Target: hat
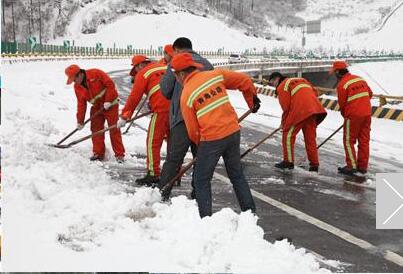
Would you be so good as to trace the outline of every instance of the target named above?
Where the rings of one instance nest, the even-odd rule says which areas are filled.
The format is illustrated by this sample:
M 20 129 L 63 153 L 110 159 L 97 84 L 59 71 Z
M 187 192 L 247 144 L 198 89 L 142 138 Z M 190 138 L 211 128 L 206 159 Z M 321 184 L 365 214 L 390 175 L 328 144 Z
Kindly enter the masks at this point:
M 164 51 L 164 52 L 168 54 L 169 56 L 173 57 L 174 53 L 174 50 L 172 45 L 171 44 L 167 44 L 166 46 L 165 44 Z
M 140 64 L 141 63 L 149 61 L 151 61 L 147 56 L 143 55 L 136 55 L 132 57 L 132 66 L 136 66 Z
M 175 54 L 171 62 L 171 66 L 172 70 L 178 72 L 190 67 L 202 68 L 204 66 L 201 64 L 197 63 L 192 59 L 192 55 L 189 53 L 178 53 L 180 54 Z
M 329 74 L 333 74 L 336 70 L 339 70 L 346 69 L 348 66 L 347 62 L 343 61 L 335 61 L 333 64 L 332 68 L 330 69 Z
M 270 81 L 274 79 L 280 77 L 278 78 L 282 78 L 284 77 L 281 73 L 276 71 L 277 72 L 273 72 L 272 75 L 271 73 L 268 79 L 268 81 Z
M 66 84 L 69 85 L 73 82 L 75 77 L 80 70 L 80 67 L 78 65 L 74 64 L 69 66 L 65 69 L 65 73 L 68 78 Z

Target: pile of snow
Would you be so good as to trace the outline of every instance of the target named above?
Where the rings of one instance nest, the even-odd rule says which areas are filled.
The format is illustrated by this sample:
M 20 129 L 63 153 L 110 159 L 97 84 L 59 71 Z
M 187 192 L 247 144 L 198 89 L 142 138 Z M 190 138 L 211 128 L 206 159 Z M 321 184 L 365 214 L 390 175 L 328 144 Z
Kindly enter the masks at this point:
M 224 209 L 208 218 L 199 219 L 196 203 L 182 196 L 172 199 L 172 205 L 161 203 L 159 192 L 149 189 L 133 189 L 129 182 L 110 179 L 102 165 L 88 162 L 88 156 L 92 153 L 89 141 L 70 149 L 60 150 L 48 147 L 44 143 L 54 143 L 75 127 L 75 114 L 76 102 L 72 87 L 65 85 L 64 69 L 70 62 L 34 62 L 22 64 L 3 65 L 4 81 L 3 105 L 8 107 L 4 110 L 2 129 L 3 161 L 5 187 L 3 207 L 3 230 L 6 237 L 3 243 L 3 268 L 8 271 L 124 271 L 185 272 L 325 273 L 313 256 L 301 248 L 297 249 L 285 241 L 270 243 L 264 240 L 264 232 L 257 224 L 257 217 L 249 212 L 238 214 L 229 209 Z M 79 61 L 82 68 L 98 67 L 107 71 L 127 69 L 128 64 L 126 60 L 96 61 Z M 125 137 L 124 142 L 128 151 L 136 153 L 136 146 L 145 143 L 145 132 Z M 144 161 L 133 157 L 124 164 L 126 168 L 144 166 Z M 104 165 L 116 165 L 112 159 Z

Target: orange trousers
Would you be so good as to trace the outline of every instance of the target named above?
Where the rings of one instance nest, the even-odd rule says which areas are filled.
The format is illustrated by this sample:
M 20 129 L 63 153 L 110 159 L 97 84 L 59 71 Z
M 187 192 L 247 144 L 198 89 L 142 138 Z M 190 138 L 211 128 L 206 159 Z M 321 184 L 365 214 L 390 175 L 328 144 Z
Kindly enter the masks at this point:
M 319 160 L 317 147 L 316 140 L 316 127 L 317 129 L 316 116 L 314 115 L 293 126 L 286 130 L 283 130 L 282 140 L 283 150 L 283 156 L 284 160 L 290 162 L 294 163 L 294 147 L 297 134 L 302 129 L 304 137 L 306 152 L 311 166 L 319 166 Z
M 168 138 L 166 139 L 169 140 L 169 112 L 156 112 L 152 115 L 148 129 L 147 138 L 147 168 L 150 175 L 155 176 L 160 176 L 160 153 L 164 138 Z
M 371 123 L 371 116 L 365 116 L 363 117 L 356 117 L 346 118 L 344 122 L 344 127 L 343 142 L 345 151 L 346 159 L 346 163 L 348 167 L 356 169 L 367 170 L 368 166 L 369 158 L 369 150 Z M 355 145 L 358 140 L 358 154 L 356 154 Z
M 116 124 L 118 120 L 118 105 L 115 105 L 108 110 L 101 113 L 94 117 L 91 121 L 91 129 L 92 133 L 104 129 L 105 119 L 109 127 Z M 125 155 L 125 150 L 122 141 L 121 133 L 119 128 L 116 128 L 109 131 L 111 143 L 115 156 L 116 157 L 121 157 Z M 93 153 L 104 157 L 105 151 L 105 145 L 104 141 L 105 137 L 105 133 L 92 137 L 93 149 Z M 100 109 L 97 107 L 91 107 L 90 115 L 92 115 Z

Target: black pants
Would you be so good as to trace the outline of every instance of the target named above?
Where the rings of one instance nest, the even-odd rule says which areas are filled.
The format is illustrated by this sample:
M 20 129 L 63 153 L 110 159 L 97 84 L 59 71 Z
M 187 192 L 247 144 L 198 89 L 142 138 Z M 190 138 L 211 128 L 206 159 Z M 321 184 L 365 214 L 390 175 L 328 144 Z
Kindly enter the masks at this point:
M 214 141 L 209 141 L 201 142 L 198 148 L 197 157 L 194 173 L 194 180 L 196 199 L 201 217 L 210 216 L 212 215 L 212 206 L 211 181 L 216 165 L 222 155 L 228 176 L 233 186 L 237 199 L 242 211 L 250 210 L 255 213 L 255 205 L 249 186 L 244 177 L 240 160 L 240 132 L 238 131 L 222 139 Z
M 188 136 L 187 130 L 184 122 L 179 123 L 174 128 L 170 129 L 170 141 L 168 149 L 166 161 L 164 162 L 160 176 L 160 180 L 159 184 L 160 188 L 164 187 L 168 183 L 174 178 L 180 169 L 183 163 L 185 156 L 188 151 L 190 146 L 194 158 L 197 151 L 197 146 L 191 142 Z M 193 185 L 193 179 L 192 181 L 192 187 Z

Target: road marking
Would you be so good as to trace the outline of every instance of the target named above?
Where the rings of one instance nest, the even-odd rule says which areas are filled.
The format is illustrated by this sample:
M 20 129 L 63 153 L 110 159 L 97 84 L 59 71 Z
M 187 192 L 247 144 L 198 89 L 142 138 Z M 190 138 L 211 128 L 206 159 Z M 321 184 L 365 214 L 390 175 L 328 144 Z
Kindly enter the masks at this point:
M 349 233 L 322 221 L 305 213 L 285 204 L 270 197 L 252 189 L 251 188 L 252 195 L 260 200 L 269 204 L 295 217 L 311 224 L 336 236 L 343 240 L 355 245 L 365 250 L 370 251 L 380 250 L 379 248 L 364 240 L 356 237 Z M 396 253 L 388 250 L 386 250 L 383 258 L 393 263 L 403 267 L 403 257 Z M 232 185 L 228 178 L 216 172 L 214 174 L 216 178 L 225 183 Z

